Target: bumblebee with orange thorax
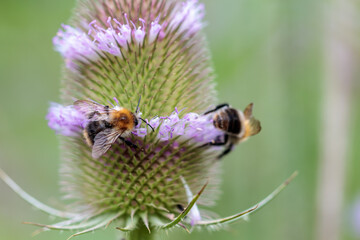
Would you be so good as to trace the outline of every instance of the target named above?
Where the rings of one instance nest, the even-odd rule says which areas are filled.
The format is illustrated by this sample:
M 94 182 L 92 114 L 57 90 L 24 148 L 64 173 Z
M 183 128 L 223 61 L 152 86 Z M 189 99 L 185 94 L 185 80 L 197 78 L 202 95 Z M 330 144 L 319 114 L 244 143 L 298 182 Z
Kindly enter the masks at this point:
M 229 104 L 221 104 L 212 110 L 205 112 L 204 115 L 208 114 L 213 113 L 212 118 L 214 126 L 224 132 L 224 136 L 220 136 L 208 143 L 203 145 L 206 146 L 210 145 L 217 146 L 227 145 L 227 148 L 217 157 L 220 158 L 229 153 L 232 149 L 234 145 L 244 141 L 249 137 L 256 134 L 260 132 L 261 128 L 260 122 L 252 116 L 253 103 L 250 103 L 243 112 L 230 107 Z
M 92 157 L 96 159 L 100 157 L 107 152 L 114 142 L 118 139 L 122 140 L 126 144 L 131 147 L 138 147 L 126 139 L 124 139 L 130 135 L 132 131 L 138 124 L 139 119 L 143 121 L 153 130 L 152 126 L 147 123 L 140 117 L 139 108 L 140 98 L 135 114 L 127 109 L 119 106 L 115 106 L 111 108 L 89 100 L 79 100 L 74 103 L 76 109 L 87 117 L 88 121 L 83 131 L 83 135 L 87 144 L 92 148 Z

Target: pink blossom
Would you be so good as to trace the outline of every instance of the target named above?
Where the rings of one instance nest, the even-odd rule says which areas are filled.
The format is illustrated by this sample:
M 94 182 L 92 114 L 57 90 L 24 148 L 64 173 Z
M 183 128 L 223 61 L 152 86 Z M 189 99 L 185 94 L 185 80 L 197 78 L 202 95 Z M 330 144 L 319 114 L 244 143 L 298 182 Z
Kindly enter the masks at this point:
M 95 60 L 99 57 L 95 50 L 96 50 L 96 46 L 86 34 L 80 30 L 79 30 L 67 25 L 62 25 L 63 29 L 59 29 L 56 36 L 53 39 L 53 43 L 56 51 L 58 51 L 65 59 L 66 65 L 69 69 L 76 70 L 76 66 L 75 62 L 78 61 L 88 62 L 88 59 Z
M 79 112 L 72 106 L 65 106 L 55 103 L 51 103 L 46 119 L 48 120 L 48 126 L 54 130 L 58 134 L 66 136 L 76 136 L 81 130 L 85 125 L 87 121 L 85 116 Z

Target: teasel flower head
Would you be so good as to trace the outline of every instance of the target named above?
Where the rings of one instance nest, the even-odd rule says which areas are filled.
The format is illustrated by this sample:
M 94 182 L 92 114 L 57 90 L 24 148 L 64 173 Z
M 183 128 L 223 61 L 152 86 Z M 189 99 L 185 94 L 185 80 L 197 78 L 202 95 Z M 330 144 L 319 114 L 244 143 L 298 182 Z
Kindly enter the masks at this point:
M 42 227 L 40 231 L 49 229 L 78 230 L 72 237 L 101 228 L 113 225 L 129 239 L 149 239 L 158 231 L 180 226 L 188 231 L 195 227 L 217 228 L 228 222 L 244 218 L 270 201 L 288 182 L 283 184 L 265 199 L 247 210 L 226 218 L 212 220 L 206 213 L 202 212 L 202 207 L 213 205 L 218 196 L 220 160 L 216 159 L 223 147 L 206 145 L 216 138 L 224 137 L 224 133 L 215 127 L 211 116 L 202 114 L 217 103 L 212 70 L 205 39 L 202 30 L 204 26 L 204 5 L 195 0 L 178 1 L 174 0 L 79 0 L 69 25 L 63 25 L 53 40 L 55 48 L 64 59 L 65 63 L 61 93 L 62 104 L 52 104 L 47 117 L 50 127 L 60 135 L 62 151 L 61 185 L 65 198 L 74 201 L 65 211 L 55 210 L 23 195 L 25 199 L 42 210 L 67 220 L 50 225 L 30 223 Z M 106 153 L 97 159 L 93 158 L 91 147 L 85 143 L 82 133 L 90 118 L 73 103 L 77 100 L 87 100 L 99 105 L 116 109 L 122 107 L 134 112 L 141 96 L 138 115 L 149 125 L 140 122 L 125 141 L 132 142 L 130 146 L 119 140 L 115 141 Z M 20 188 L 0 170 L 0 175 L 15 191 Z

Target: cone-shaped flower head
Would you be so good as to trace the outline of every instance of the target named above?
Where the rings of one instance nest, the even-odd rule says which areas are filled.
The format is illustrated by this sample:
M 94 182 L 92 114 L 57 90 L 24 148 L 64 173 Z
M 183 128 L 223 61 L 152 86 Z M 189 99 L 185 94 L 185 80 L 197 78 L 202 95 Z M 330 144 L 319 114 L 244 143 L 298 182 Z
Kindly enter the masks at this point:
M 87 122 L 72 121 L 77 128 L 65 122 L 52 121 L 52 110 L 49 114 L 50 124 L 63 124 L 65 129 L 74 129 L 73 134 L 63 134 L 71 137 L 63 138 L 63 151 L 62 186 L 67 198 L 76 199 L 77 205 L 73 209 L 88 218 L 94 218 L 108 213 L 125 225 L 137 226 L 139 220 L 151 229 L 157 225 L 166 223 L 181 212 L 191 200 L 190 193 L 196 194 L 206 182 L 210 183 L 197 205 L 211 205 L 216 197 L 214 186 L 218 183 L 216 158 L 218 151 L 201 146 L 223 133 L 214 127 L 211 118 L 199 115 L 216 102 L 212 72 L 202 31 L 204 11 L 203 5 L 194 0 L 184 1 L 93 1 L 79 1 L 70 26 L 64 25 L 54 39 L 55 49 L 61 53 L 67 63 L 63 84 L 62 97 L 64 105 L 71 105 L 77 99 L 89 99 L 101 105 L 118 106 L 135 112 L 138 101 L 141 95 L 140 109 L 141 115 L 154 128 L 154 132 L 143 123 L 133 129 L 127 140 L 137 146 L 131 148 L 118 139 L 105 154 L 98 159 L 92 157 L 92 149 L 84 141 L 80 130 Z M 197 207 L 193 209 L 194 221 L 200 218 Z M 74 111 L 69 118 L 77 115 L 75 108 L 71 107 Z M 68 107 L 58 111 L 65 111 Z

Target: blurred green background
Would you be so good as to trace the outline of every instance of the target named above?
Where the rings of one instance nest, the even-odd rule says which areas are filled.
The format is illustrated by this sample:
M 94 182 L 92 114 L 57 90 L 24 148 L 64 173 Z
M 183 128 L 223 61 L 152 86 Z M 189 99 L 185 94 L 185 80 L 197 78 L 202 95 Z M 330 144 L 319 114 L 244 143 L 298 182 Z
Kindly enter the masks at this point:
M 249 222 L 241 222 L 230 225 L 228 229 L 216 232 L 198 231 L 190 235 L 180 231 L 169 232 L 169 239 L 294 239 L 316 239 L 317 217 L 317 193 L 321 187 L 317 183 L 324 166 L 319 160 L 322 156 L 323 135 L 326 130 L 324 111 L 328 71 L 325 65 L 327 46 L 323 43 L 327 40 L 326 27 L 328 23 L 323 13 L 333 1 L 293 0 L 206 0 L 206 31 L 217 77 L 219 102 L 228 102 L 241 110 L 250 102 L 255 102 L 254 115 L 261 120 L 263 128 L 262 132 L 236 148 L 223 162 L 222 194 L 216 206 L 210 209 L 223 217 L 245 209 L 260 200 L 268 194 L 294 171 L 298 170 L 300 174 L 291 185 L 266 207 L 252 216 Z M 59 92 L 62 58 L 53 50 L 52 39 L 61 23 L 66 23 L 75 4 L 73 0 L 52 1 L 46 0 L 1 0 L 0 5 L 0 166 L 23 188 L 38 199 L 52 206 L 61 207 L 58 171 L 60 165 L 58 139 L 52 130 L 48 128 L 45 118 L 50 101 L 59 101 Z M 360 192 L 360 104 L 359 72 L 356 68 L 349 92 L 350 117 L 346 125 L 350 131 L 346 135 L 345 180 L 343 208 L 340 215 L 341 239 L 360 239 L 351 227 L 351 207 Z M 53 220 L 31 207 L 0 181 L 0 239 L 30 239 L 35 227 L 20 224 L 23 221 L 47 223 Z M 114 239 L 115 230 L 108 230 L 82 236 L 76 239 Z M 349 38 L 353 45 L 355 66 L 359 66 L 359 31 L 352 31 Z M 68 233 L 52 231 L 39 234 L 33 239 L 67 239 Z M 355 16 L 351 16 L 358 30 L 360 19 L 359 2 L 353 1 Z M 344 13 L 344 21 L 349 17 Z

